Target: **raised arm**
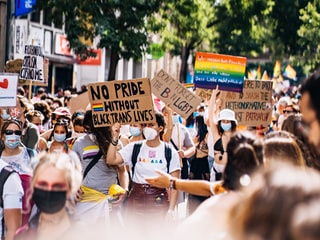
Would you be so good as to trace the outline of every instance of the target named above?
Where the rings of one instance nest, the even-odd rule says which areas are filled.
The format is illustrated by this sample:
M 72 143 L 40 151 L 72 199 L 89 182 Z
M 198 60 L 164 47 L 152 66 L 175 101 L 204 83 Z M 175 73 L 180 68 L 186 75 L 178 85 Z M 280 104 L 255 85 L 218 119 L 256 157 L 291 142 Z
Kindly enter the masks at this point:
M 167 120 L 166 125 L 166 129 L 162 137 L 162 140 L 165 142 L 170 142 L 171 137 L 172 135 L 173 127 L 173 123 L 172 116 L 173 112 L 171 108 L 168 106 L 166 106 L 163 112 L 163 113 L 166 117 Z
M 118 145 L 120 130 L 121 125 L 119 123 L 115 123 L 112 127 L 112 140 L 111 144 L 109 144 L 108 150 L 106 156 L 106 163 L 112 165 L 118 165 L 123 163 L 123 161 L 122 156 L 118 153 L 117 148 L 118 150 Z
M 219 113 L 221 109 L 221 100 L 216 98 L 221 94 L 219 94 L 218 85 L 217 85 L 215 90 L 212 91 L 212 94 L 209 102 L 208 109 L 208 117 L 207 126 L 209 126 L 209 128 L 214 138 L 215 140 L 219 134 L 216 121 L 217 116 Z

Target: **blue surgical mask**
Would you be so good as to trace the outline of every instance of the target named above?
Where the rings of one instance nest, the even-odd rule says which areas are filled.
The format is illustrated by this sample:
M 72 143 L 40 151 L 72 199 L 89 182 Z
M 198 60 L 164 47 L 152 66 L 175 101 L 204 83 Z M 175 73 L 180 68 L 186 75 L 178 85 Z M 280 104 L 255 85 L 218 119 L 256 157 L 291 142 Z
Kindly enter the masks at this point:
M 229 131 L 230 130 L 232 126 L 231 123 L 223 123 L 221 122 L 220 124 L 221 128 L 225 131 Z
M 178 115 L 174 115 L 172 116 L 173 124 L 180 123 L 180 116 Z
M 10 118 L 10 114 L 8 114 L 6 110 L 2 110 L 1 117 L 3 120 L 8 120 Z
M 17 148 L 21 143 L 21 139 L 19 135 L 12 134 L 14 135 L 6 135 L 5 140 L 5 144 L 8 148 L 13 149 Z
M 130 134 L 133 136 L 137 136 L 141 135 L 141 131 L 139 127 L 131 127 L 130 125 L 129 130 Z
M 54 133 L 54 140 L 58 142 L 63 142 L 66 138 L 66 134 L 60 134 Z

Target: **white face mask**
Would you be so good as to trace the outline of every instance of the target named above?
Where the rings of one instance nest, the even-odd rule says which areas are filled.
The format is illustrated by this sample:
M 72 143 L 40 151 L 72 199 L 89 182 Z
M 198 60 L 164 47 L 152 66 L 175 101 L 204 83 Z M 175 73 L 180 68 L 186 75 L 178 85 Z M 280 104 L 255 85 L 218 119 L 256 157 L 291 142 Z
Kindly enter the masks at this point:
M 77 138 L 79 138 L 86 135 L 86 133 L 78 133 L 76 132 L 74 133 Z
M 156 130 L 152 128 L 148 127 L 145 127 L 143 130 L 143 134 L 146 140 L 154 140 L 157 136 L 158 134 Z

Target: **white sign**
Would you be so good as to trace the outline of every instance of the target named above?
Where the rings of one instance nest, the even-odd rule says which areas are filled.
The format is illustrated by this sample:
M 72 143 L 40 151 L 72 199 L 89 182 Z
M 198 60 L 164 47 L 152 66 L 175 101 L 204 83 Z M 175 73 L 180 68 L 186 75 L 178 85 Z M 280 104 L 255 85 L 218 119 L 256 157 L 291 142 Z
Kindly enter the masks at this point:
M 18 75 L 16 74 L 1 73 L 0 76 L 0 107 L 15 107 L 16 105 L 17 86 L 18 82 Z
M 24 58 L 19 76 L 20 79 L 23 80 L 39 81 L 43 82 L 44 80 L 43 71 L 43 67 L 44 63 L 43 62 L 44 58 L 42 52 L 41 46 L 27 45 L 23 48 L 25 48 L 24 53 L 25 53 Z
M 14 59 L 23 59 L 24 55 L 24 47 L 27 43 L 28 39 L 28 20 L 26 19 L 16 19 L 15 21 L 15 25 L 14 44 Z

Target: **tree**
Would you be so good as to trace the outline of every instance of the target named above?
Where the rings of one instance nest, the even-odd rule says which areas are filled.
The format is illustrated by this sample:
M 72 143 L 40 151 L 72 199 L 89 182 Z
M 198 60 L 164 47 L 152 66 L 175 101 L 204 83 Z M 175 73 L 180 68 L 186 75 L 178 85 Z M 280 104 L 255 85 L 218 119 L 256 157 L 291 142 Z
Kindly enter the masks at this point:
M 207 28 L 208 21 L 213 13 L 213 9 L 208 0 L 175 0 L 171 1 L 169 0 L 164 8 L 161 9 L 157 19 L 159 24 L 163 27 L 160 35 L 163 48 L 168 51 L 173 55 L 181 57 L 180 82 L 185 82 L 188 68 L 188 59 L 191 52 L 206 41 L 208 46 L 208 40 L 212 30 Z
M 128 59 L 132 58 L 138 60 L 147 49 L 148 45 L 147 19 L 155 12 L 157 12 L 162 2 L 161 0 L 82 0 L 49 0 L 47 1 L 38 1 L 38 7 L 43 10 L 49 13 L 52 20 L 57 21 L 54 17 L 56 12 L 61 12 L 64 16 L 65 31 L 70 42 L 70 46 L 74 49 L 76 54 L 80 54 L 84 58 L 91 53 L 90 49 L 81 41 L 79 37 L 83 37 L 91 41 L 98 38 L 98 47 L 109 49 L 111 53 L 108 80 L 114 80 L 118 62 L 120 58 Z
M 300 10 L 301 16 L 300 14 L 300 19 L 302 23 L 298 31 L 299 40 L 298 43 L 302 50 L 301 55 L 299 55 L 295 58 L 298 60 L 299 65 L 303 66 L 306 73 L 318 69 L 320 66 L 320 44 L 319 46 L 320 39 L 320 35 L 319 31 L 320 25 L 320 5 L 319 1 L 315 1 L 312 3 L 308 3 L 306 7 Z

